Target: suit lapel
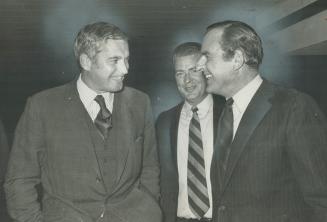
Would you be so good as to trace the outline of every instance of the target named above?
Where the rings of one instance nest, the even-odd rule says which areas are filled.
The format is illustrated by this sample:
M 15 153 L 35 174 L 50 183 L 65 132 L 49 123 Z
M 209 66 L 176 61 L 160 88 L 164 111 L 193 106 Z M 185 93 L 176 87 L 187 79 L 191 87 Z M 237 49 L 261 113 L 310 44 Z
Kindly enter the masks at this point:
M 224 183 L 223 189 L 225 189 L 228 182 L 236 165 L 236 164 L 245 148 L 249 139 L 254 131 L 271 107 L 270 99 L 274 94 L 273 87 L 269 83 L 264 80 L 264 81 L 252 99 L 245 112 L 242 118 L 238 128 L 234 139 L 231 145 L 231 152 L 230 156 L 228 160 L 227 167 L 223 181 L 223 185 Z
M 67 101 L 67 105 L 65 111 L 66 109 L 68 113 L 68 117 L 74 117 L 74 124 L 76 125 L 76 129 L 78 129 L 82 132 L 86 134 L 85 135 L 82 139 L 87 140 L 88 143 L 92 144 L 92 142 L 89 135 L 89 130 L 87 122 L 89 120 L 84 117 L 88 116 L 90 122 L 92 120 L 91 119 L 88 114 L 79 97 L 76 84 L 76 81 L 72 81 L 67 89 L 67 91 L 65 99 Z
M 81 152 L 87 152 L 90 156 L 94 157 L 94 164 L 91 166 L 97 174 L 101 177 L 102 173 L 100 171 L 100 167 L 97 158 L 94 141 L 95 141 L 92 134 L 92 130 L 89 129 L 93 124 L 92 120 L 79 97 L 76 84 L 76 80 L 75 80 L 68 84 L 70 85 L 67 89 L 66 97 L 64 98 L 66 102 L 65 109 L 63 109 L 67 111 L 67 117 L 71 119 L 73 116 L 73 120 L 66 120 L 69 121 L 73 121 L 74 126 L 79 132 L 81 136 L 79 137 L 84 141 L 82 142 L 89 145 L 86 146 L 91 148 L 86 150 L 81 150 Z M 96 130 L 94 130 L 95 134 L 96 134 Z M 101 135 L 97 135 L 99 137 Z
M 116 163 L 116 172 L 113 174 L 119 177 L 115 179 L 118 183 L 120 179 L 126 166 L 126 163 L 130 149 L 130 148 L 134 148 L 134 144 L 129 143 L 134 143 L 135 137 L 135 132 L 134 127 L 136 127 L 135 119 L 132 118 L 132 109 L 129 107 L 130 101 L 126 101 L 127 97 L 123 97 L 123 91 L 115 94 L 113 109 L 112 116 L 112 124 L 113 126 L 109 134 L 108 138 L 110 142 L 110 146 L 115 148 L 113 156 L 117 157 L 115 161 Z
M 176 169 L 178 173 L 177 157 L 177 145 L 178 129 L 180 116 L 182 108 L 184 103 L 180 103 L 176 108 L 173 113 L 171 120 L 170 129 L 171 147 L 170 145 L 171 149 L 172 158 L 176 168 Z

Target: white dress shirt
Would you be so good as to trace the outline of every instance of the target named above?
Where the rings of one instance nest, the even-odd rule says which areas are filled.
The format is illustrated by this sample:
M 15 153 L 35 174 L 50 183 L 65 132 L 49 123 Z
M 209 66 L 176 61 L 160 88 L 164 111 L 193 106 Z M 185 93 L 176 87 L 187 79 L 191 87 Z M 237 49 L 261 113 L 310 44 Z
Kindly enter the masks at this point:
M 81 78 L 81 74 L 77 81 L 77 90 L 79 94 L 79 96 L 83 104 L 92 120 L 93 121 L 94 121 L 100 109 L 100 107 L 98 103 L 94 100 L 97 95 L 102 95 L 104 98 L 106 106 L 111 113 L 113 109 L 114 94 L 109 92 L 105 92 L 100 94 L 97 93 L 86 85 Z
M 232 108 L 233 110 L 234 123 L 233 124 L 233 138 L 234 138 L 240 122 L 244 113 L 253 97 L 262 83 L 263 81 L 260 75 L 258 75 L 232 97 L 234 101 Z
M 178 201 L 177 216 L 185 218 L 196 218 L 196 217 L 189 208 L 188 199 L 187 172 L 188 155 L 189 137 L 189 127 L 193 114 L 191 109 L 191 105 L 185 101 L 181 111 L 179 122 L 177 140 L 177 157 L 179 180 L 179 188 Z M 210 207 L 204 216 L 204 217 L 211 218 L 212 216 L 212 199 L 211 190 L 210 171 L 211 163 L 213 152 L 213 100 L 212 95 L 208 95 L 202 102 L 197 105 L 198 110 L 198 114 L 200 121 L 201 131 L 203 144 L 206 179 L 209 197 Z

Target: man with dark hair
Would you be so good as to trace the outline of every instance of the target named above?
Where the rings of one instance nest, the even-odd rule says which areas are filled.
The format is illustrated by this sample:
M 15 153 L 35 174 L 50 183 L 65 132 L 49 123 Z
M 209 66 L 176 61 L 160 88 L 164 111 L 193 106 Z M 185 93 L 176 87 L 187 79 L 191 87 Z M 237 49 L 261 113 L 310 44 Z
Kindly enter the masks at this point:
M 95 222 L 152 222 L 161 220 L 161 211 L 157 202 L 159 195 L 159 167 L 156 146 L 155 134 L 150 103 L 148 96 L 138 90 L 123 86 L 123 80 L 128 71 L 129 48 L 126 35 L 117 27 L 104 21 L 84 26 L 78 34 L 75 40 L 75 55 L 81 69 L 81 73 L 76 81 L 61 86 L 41 92 L 28 99 L 26 107 L 17 127 L 6 178 L 5 187 L 9 213 L 15 221 L 24 222 L 54 221 L 61 222 Z M 43 190 L 42 210 L 38 201 L 35 185 L 41 182 Z
M 212 200 L 210 174 L 212 154 L 215 135 L 214 130 L 218 121 L 216 113 L 219 113 L 219 98 L 213 98 L 212 95 L 205 92 L 206 84 L 203 73 L 196 70 L 196 64 L 201 55 L 201 44 L 193 42 L 188 42 L 180 45 L 174 50 L 173 61 L 177 87 L 184 101 L 167 111 L 160 114 L 156 123 L 158 145 L 161 167 L 161 204 L 164 215 L 164 222 L 175 222 L 210 221 L 212 216 Z M 220 103 L 224 104 L 221 98 Z
M 221 222 L 272 222 L 281 221 L 304 222 L 318 222 L 327 221 L 327 125 L 325 116 L 311 97 L 293 89 L 287 89 L 269 82 L 261 77 L 258 71 L 263 55 L 261 40 L 255 31 L 247 24 L 236 21 L 226 21 L 209 26 L 203 40 L 202 49 L 202 56 L 198 63 L 197 69 L 206 69 L 207 87 L 206 92 L 222 95 L 226 98 L 226 103 L 219 120 L 211 176 L 213 191 L 213 220 Z

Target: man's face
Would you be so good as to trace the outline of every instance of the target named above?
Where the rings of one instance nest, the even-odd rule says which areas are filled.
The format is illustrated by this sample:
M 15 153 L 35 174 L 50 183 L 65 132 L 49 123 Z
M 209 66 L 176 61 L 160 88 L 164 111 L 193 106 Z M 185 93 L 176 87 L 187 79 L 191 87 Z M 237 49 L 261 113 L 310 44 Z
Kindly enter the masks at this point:
M 227 97 L 226 92 L 232 85 L 235 75 L 233 72 L 233 60 L 223 60 L 223 51 L 219 43 L 221 38 L 222 30 L 211 30 L 205 35 L 202 46 L 201 51 L 203 55 L 202 55 L 197 64 L 197 69 L 201 67 L 205 68 L 205 74 L 207 81 L 207 85 L 206 92 L 211 93 L 217 94 Z
M 128 73 L 129 63 L 128 64 L 129 52 L 128 43 L 124 40 L 116 40 L 108 39 L 102 43 L 99 51 L 93 59 L 91 59 L 91 64 L 89 69 L 85 75 L 83 79 L 88 86 L 92 89 L 98 92 L 115 92 L 121 90 L 123 87 L 123 82 L 124 76 Z
M 204 76 L 201 71 L 196 71 L 196 64 L 199 58 L 199 55 L 190 55 L 188 56 L 176 57 L 175 62 L 175 77 L 178 89 L 180 93 L 185 100 L 192 105 L 196 105 L 202 101 L 205 97 L 207 95 L 205 91 L 206 86 L 206 82 Z

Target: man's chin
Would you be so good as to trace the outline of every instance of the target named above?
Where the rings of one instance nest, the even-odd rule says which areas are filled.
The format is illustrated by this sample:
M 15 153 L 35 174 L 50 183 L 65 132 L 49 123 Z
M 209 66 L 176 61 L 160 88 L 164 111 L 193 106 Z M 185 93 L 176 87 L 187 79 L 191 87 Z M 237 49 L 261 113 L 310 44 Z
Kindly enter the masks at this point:
M 120 85 L 116 85 L 114 86 L 109 88 L 108 91 L 114 93 L 114 92 L 118 92 L 122 90 L 123 90 L 124 86 L 124 84 L 118 84 Z
M 123 83 L 120 87 L 117 87 L 116 92 L 122 91 L 124 87 Z
M 186 100 L 191 104 L 197 103 L 202 99 L 198 96 L 193 95 L 191 96 L 186 97 Z

